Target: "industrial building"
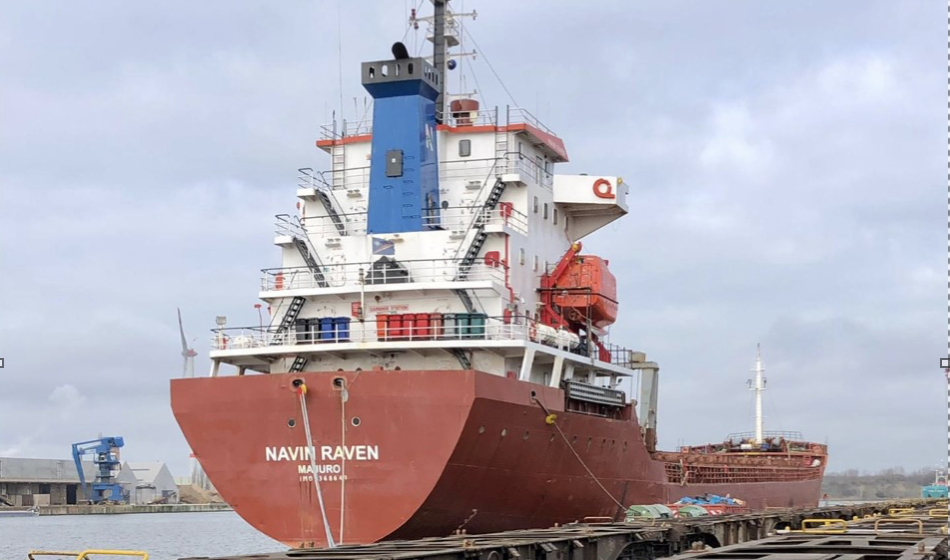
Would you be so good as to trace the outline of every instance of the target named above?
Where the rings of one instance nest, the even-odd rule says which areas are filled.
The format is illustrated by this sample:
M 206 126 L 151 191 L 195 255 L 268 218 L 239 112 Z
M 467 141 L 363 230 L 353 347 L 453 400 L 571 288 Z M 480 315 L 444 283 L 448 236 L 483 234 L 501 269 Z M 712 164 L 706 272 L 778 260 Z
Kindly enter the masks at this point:
M 71 505 L 82 502 L 85 497 L 74 462 L 70 460 L 21 458 L 0 458 L 0 506 L 17 506 Z M 96 474 L 95 466 L 91 463 L 83 465 L 85 477 L 90 480 L 94 479 Z
M 141 505 L 153 503 L 179 503 L 179 493 L 177 484 L 166 464 L 162 462 L 131 462 L 125 461 L 117 478 L 123 489 L 123 493 L 129 503 L 135 505 Z

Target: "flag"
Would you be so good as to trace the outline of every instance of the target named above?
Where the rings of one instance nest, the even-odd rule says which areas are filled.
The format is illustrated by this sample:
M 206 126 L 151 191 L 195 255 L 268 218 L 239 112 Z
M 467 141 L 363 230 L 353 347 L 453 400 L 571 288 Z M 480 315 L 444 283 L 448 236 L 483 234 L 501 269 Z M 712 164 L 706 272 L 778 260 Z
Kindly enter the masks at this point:
M 373 255 L 395 255 L 395 250 L 394 243 L 390 240 L 373 237 L 372 240 L 372 251 Z

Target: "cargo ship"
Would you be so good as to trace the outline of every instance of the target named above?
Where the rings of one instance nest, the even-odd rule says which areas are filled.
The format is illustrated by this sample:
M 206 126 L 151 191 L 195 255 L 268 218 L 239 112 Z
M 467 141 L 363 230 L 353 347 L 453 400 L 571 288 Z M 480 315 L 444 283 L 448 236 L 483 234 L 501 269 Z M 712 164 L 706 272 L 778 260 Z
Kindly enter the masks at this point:
M 606 258 L 583 249 L 583 238 L 628 214 L 628 184 L 616 175 L 560 174 L 556 168 L 569 160 L 564 141 L 523 108 L 483 108 L 476 95 L 450 93 L 445 76 L 458 64 L 462 14 L 452 13 L 444 0 L 433 0 L 434 15 L 424 18 L 413 13 L 413 23 L 426 22 L 432 57 L 411 57 L 400 42 L 385 59 L 361 64 L 361 80 L 373 103 L 371 118 L 325 125 L 315 146 L 329 155 L 329 170 L 299 169 L 295 212 L 277 216 L 274 242 L 281 254 L 281 267 L 262 270 L 259 296 L 271 319 L 251 327 L 232 327 L 220 316 L 213 334 L 209 376 L 171 381 L 172 410 L 189 444 L 217 491 L 252 527 L 295 548 L 551 526 L 590 517 L 621 519 L 630 504 L 672 503 L 681 498 L 709 493 L 742 499 L 751 508 L 817 506 L 828 449 L 794 434 L 751 433 L 717 443 L 660 452 L 656 447 L 659 366 L 643 353 L 618 345 L 611 329 L 619 314 L 617 283 Z

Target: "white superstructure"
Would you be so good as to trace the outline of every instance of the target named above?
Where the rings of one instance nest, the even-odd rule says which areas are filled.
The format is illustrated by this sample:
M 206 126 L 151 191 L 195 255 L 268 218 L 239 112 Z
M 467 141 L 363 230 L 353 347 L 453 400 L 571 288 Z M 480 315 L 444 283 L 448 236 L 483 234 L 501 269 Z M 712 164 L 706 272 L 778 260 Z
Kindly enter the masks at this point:
M 275 243 L 281 250 L 281 267 L 263 270 L 259 296 L 270 310 L 270 324 L 243 328 L 222 328 L 214 330 L 211 376 L 222 374 L 221 364 L 237 367 L 237 374 L 370 369 L 438 370 L 473 369 L 556 387 L 566 380 L 616 387 L 619 378 L 645 372 L 641 385 L 641 427 L 655 427 L 656 366 L 642 354 L 605 343 L 610 329 L 590 327 L 586 332 L 554 327 L 543 320 L 541 281 L 586 236 L 627 213 L 627 186 L 618 176 L 558 175 L 555 166 L 568 160 L 562 139 L 522 108 L 481 109 L 473 98 L 450 99 L 431 140 L 437 143 L 439 211 L 434 230 L 383 234 L 368 234 L 373 120 L 324 125 L 316 147 L 330 155 L 329 170 L 299 169 L 296 213 L 277 216 Z M 403 72 L 420 58 L 364 64 L 364 82 L 379 73 Z

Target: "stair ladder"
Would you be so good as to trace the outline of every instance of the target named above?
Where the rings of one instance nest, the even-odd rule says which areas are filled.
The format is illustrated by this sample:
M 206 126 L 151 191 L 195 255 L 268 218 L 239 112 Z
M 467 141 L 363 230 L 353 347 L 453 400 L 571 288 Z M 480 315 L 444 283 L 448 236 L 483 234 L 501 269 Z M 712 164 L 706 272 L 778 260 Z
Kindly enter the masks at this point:
M 289 372 L 294 373 L 302 372 L 305 367 L 309 361 L 309 359 L 299 355 L 296 357 L 289 370 Z
M 452 348 L 448 350 L 454 355 L 461 365 L 463 370 L 468 370 L 472 369 L 472 365 L 470 360 L 464 350 L 456 348 Z
M 346 235 L 346 228 L 340 212 L 336 209 L 340 207 L 333 194 L 333 188 L 326 181 L 323 173 L 314 174 L 313 168 L 300 168 L 298 171 L 298 187 L 306 189 L 313 189 L 316 197 L 320 200 L 329 218 L 330 218 L 340 235 Z M 337 175 L 331 171 L 332 177 Z M 339 188 L 343 188 L 342 184 Z
M 331 191 L 318 187 L 315 190 L 317 196 L 340 235 L 346 235 L 346 226 L 342 219 L 340 214 L 337 210 L 337 204 L 335 204 L 335 198 Z
M 299 223 L 299 217 L 298 219 L 299 232 L 293 232 L 292 237 L 293 244 L 297 248 L 318 286 L 322 288 L 329 287 L 329 284 L 322 270 L 322 263 L 320 263 L 315 250 L 313 248 L 305 229 Z
M 474 232 L 471 242 L 459 264 L 458 272 L 453 281 L 465 281 L 471 267 L 475 262 L 488 236 L 485 230 L 485 225 L 489 217 L 490 212 L 496 207 L 506 187 L 506 183 L 497 178 L 484 204 L 475 217 L 469 229 Z M 453 292 L 458 296 L 469 313 L 476 313 L 477 309 L 471 297 L 466 289 L 454 289 Z
M 277 345 L 281 343 L 279 335 L 286 333 L 293 327 L 300 312 L 306 301 L 304 297 L 298 296 L 294 296 L 283 317 L 276 331 L 276 336 L 270 340 L 269 345 Z

